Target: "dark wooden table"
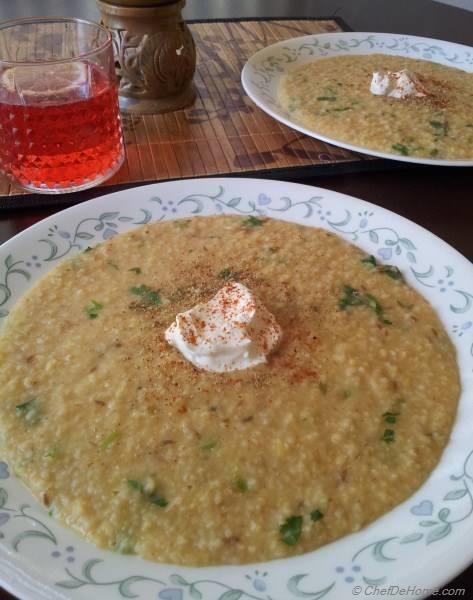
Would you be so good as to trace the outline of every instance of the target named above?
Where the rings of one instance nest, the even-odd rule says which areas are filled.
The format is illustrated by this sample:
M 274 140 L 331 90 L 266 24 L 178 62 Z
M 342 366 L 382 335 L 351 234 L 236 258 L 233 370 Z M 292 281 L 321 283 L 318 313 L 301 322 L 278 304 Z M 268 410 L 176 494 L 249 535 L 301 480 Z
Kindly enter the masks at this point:
M 382 170 L 378 172 L 324 175 L 303 180 L 304 182 L 356 196 L 394 211 L 429 229 L 473 261 L 473 168 L 441 168 L 403 166 L 396 170 Z M 353 30 L 392 32 L 426 36 L 473 45 L 473 13 L 428 0 L 284 0 L 241 0 L 237 2 L 217 0 L 189 0 L 185 13 L 186 18 L 204 18 L 305 16 L 324 17 L 339 15 Z M 20 2 L 2 2 L 0 6 L 0 19 L 46 14 L 78 16 L 98 20 L 98 13 L 93 0 L 24 0 Z M 0 243 L 25 228 L 62 208 L 21 208 L 0 211 Z M 453 588 L 465 588 L 465 593 L 460 596 L 466 600 L 473 600 L 473 565 L 446 586 L 453 596 Z M 102 188 L 70 195 L 69 202 L 76 203 L 108 192 Z M 0 600 L 10 600 L 14 597 L 0 589 Z

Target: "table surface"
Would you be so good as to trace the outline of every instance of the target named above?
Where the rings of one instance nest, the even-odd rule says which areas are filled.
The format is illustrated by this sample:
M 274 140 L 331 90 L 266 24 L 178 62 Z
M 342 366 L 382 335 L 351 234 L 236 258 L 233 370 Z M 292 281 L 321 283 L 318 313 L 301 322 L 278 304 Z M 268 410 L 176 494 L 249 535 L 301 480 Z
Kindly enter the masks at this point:
M 473 168 L 415 167 L 405 165 L 398 169 L 375 172 L 316 176 L 304 182 L 359 197 L 394 211 L 437 234 L 473 262 Z M 340 16 L 353 30 L 392 32 L 419 35 L 462 43 L 473 46 L 473 13 L 428 0 L 345 0 L 257 0 L 240 0 L 236 2 L 220 0 L 188 0 L 185 12 L 185 18 L 292 17 L 321 17 Z M 0 6 L 0 19 L 39 15 L 69 15 L 98 20 L 98 14 L 94 0 L 20 0 L 16 2 L 2 2 Z M 0 212 L 0 243 L 36 222 L 56 212 L 58 208 L 51 207 L 39 209 L 25 208 Z M 445 587 L 453 593 L 453 588 L 464 588 L 462 598 L 473 600 L 473 564 Z M 96 189 L 69 195 L 71 205 L 107 192 L 107 190 Z M 14 597 L 0 589 L 0 600 L 10 600 Z

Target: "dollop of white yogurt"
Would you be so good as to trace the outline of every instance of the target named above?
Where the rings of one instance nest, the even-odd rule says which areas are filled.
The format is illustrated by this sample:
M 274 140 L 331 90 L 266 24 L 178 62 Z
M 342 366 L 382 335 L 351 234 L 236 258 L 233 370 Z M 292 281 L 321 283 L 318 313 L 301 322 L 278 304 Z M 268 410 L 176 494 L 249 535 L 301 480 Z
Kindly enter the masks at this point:
M 399 99 L 405 99 L 411 97 L 424 97 L 428 95 L 417 77 L 406 69 L 403 69 L 399 71 L 374 72 L 370 86 L 371 93 L 375 95 L 382 95 Z
M 268 354 L 280 343 L 282 331 L 274 316 L 250 290 L 241 283 L 229 282 L 223 287 L 208 302 L 199 304 L 187 311 L 177 315 L 175 320 L 165 332 L 167 342 L 179 350 L 184 357 L 196 367 L 213 372 L 223 372 L 245 369 L 266 362 Z

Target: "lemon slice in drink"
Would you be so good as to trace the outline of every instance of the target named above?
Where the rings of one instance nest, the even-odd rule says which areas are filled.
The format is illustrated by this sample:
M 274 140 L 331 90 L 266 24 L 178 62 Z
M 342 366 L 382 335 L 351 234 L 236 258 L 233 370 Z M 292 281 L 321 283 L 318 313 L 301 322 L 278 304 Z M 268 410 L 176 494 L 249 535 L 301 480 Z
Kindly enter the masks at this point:
M 82 88 L 88 81 L 88 71 L 87 64 L 82 62 L 70 62 L 72 63 L 44 64 L 39 64 L 32 66 L 20 66 L 11 68 L 3 72 L 0 79 L 0 86 L 12 93 L 18 93 L 24 97 L 38 98 L 66 96 L 78 88 Z

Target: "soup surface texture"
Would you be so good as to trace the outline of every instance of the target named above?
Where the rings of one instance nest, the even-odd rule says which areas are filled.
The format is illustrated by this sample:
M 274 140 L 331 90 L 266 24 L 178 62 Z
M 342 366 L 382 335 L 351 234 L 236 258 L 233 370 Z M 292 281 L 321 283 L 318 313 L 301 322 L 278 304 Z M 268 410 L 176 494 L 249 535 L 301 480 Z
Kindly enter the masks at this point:
M 454 68 L 427 61 L 380 54 L 367 55 L 348 55 L 324 58 L 293 69 L 282 78 L 279 90 L 280 103 L 298 123 L 327 137 L 370 149 L 405 156 L 458 160 L 473 158 L 473 74 Z M 403 99 L 374 95 L 369 91 L 373 72 L 398 72 L 404 69 L 417 76 L 427 93 L 426 97 L 410 97 Z
M 460 391 L 455 351 L 431 305 L 401 279 L 398 270 L 383 266 L 351 244 L 326 231 L 269 219 L 216 216 L 147 225 L 114 238 L 62 263 L 40 280 L 13 308 L 0 338 L 0 454 L 53 515 L 97 545 L 159 561 L 190 565 L 230 564 L 267 560 L 307 552 L 363 527 L 411 495 L 433 470 L 449 437 Z M 252 290 L 275 316 L 283 331 L 282 343 L 265 364 L 239 371 L 215 373 L 196 369 L 165 341 L 164 333 L 177 314 L 209 299 L 229 280 L 238 280 Z

